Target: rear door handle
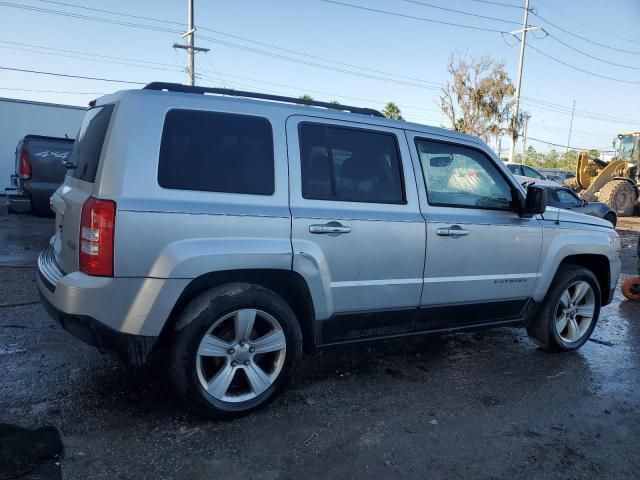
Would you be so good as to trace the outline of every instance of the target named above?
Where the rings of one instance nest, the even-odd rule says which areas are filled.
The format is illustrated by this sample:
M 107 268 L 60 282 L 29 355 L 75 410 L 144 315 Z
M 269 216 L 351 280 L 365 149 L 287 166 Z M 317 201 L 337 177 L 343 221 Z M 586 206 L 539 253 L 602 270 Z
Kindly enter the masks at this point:
M 351 232 L 351 227 L 347 225 L 343 225 L 335 221 L 333 221 L 326 224 L 317 224 L 309 226 L 309 232 L 316 234 L 325 234 L 336 235 L 343 234 Z
M 469 235 L 469 231 L 464 229 L 458 225 L 454 225 L 446 228 L 437 228 L 435 233 L 439 236 L 449 236 L 456 237 Z

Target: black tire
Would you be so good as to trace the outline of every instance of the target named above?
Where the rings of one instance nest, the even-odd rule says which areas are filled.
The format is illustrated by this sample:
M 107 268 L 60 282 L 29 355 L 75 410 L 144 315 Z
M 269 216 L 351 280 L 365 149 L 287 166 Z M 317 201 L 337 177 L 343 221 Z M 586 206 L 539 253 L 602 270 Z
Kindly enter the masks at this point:
M 613 226 L 614 227 L 616 227 L 617 221 L 617 216 L 612 212 L 608 212 L 604 217 L 604 219 L 610 222 Z
M 611 209 L 615 211 L 618 216 L 631 216 L 633 213 L 635 203 L 637 199 L 636 191 L 633 185 L 629 182 L 625 180 L 612 180 L 603 186 L 600 190 L 598 196 L 599 201 L 608 205 Z
M 239 417 L 266 406 L 286 387 L 292 378 L 301 358 L 302 348 L 302 337 L 299 323 L 293 311 L 282 298 L 270 290 L 251 284 L 234 283 L 216 287 L 201 294 L 188 304 L 177 320 L 169 355 L 169 371 L 170 377 L 180 398 L 190 411 L 198 415 L 218 419 L 226 419 Z M 279 323 L 286 341 L 286 347 L 283 364 L 279 374 L 268 388 L 260 394 L 246 401 L 228 402 L 217 399 L 208 393 L 201 385 L 196 365 L 198 348 L 202 339 L 214 323 L 230 313 L 242 309 L 257 309 L 268 313 Z
M 558 271 L 540 308 L 535 318 L 527 327 L 527 333 L 541 349 L 553 352 L 564 352 L 577 350 L 588 340 L 597 323 L 600 311 L 601 299 L 600 287 L 594 274 L 587 268 L 570 265 L 565 265 Z M 577 281 L 585 281 L 590 285 L 594 292 L 595 308 L 591 323 L 580 339 L 574 342 L 568 342 L 562 339 L 556 330 L 555 319 L 555 314 L 559 304 L 561 296 L 570 285 Z

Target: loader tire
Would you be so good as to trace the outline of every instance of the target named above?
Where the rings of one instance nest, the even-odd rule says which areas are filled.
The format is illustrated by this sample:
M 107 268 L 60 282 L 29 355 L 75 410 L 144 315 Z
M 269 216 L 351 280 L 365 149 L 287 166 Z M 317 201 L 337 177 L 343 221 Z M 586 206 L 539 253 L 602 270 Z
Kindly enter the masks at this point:
M 629 182 L 625 180 L 612 180 L 602 187 L 598 196 L 599 201 L 606 204 L 617 213 L 618 216 L 631 216 L 633 213 L 634 207 L 637 197 L 634 186 Z

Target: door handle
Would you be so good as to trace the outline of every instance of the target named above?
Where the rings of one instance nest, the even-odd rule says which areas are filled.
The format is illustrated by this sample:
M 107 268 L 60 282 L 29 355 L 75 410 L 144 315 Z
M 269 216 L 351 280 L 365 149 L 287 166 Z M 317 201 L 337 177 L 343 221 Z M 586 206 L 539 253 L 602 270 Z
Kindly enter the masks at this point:
M 333 221 L 326 224 L 317 224 L 309 226 L 309 232 L 316 234 L 322 234 L 337 235 L 351 232 L 351 226 L 343 225 L 338 222 Z
M 447 228 L 437 228 L 435 233 L 439 236 L 449 236 L 456 237 L 469 235 L 470 232 L 457 225 L 452 226 Z

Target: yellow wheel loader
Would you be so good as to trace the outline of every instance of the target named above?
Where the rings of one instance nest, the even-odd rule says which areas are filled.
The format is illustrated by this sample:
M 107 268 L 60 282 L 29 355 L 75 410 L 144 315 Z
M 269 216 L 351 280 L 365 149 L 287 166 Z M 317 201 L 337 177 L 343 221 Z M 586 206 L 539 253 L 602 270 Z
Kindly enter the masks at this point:
M 582 198 L 588 201 L 599 201 L 608 205 L 620 216 L 629 216 L 633 214 L 635 204 L 639 197 L 640 191 L 640 185 L 638 181 L 638 173 L 640 166 L 640 131 L 623 133 L 618 134 L 619 144 L 618 155 L 608 162 L 590 157 L 586 151 L 579 154 L 576 170 L 576 177 L 567 181 L 579 194 Z

